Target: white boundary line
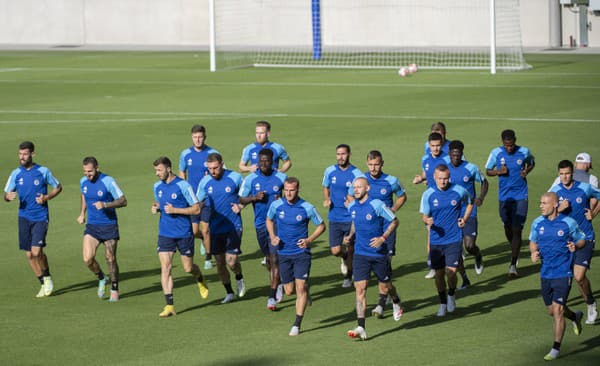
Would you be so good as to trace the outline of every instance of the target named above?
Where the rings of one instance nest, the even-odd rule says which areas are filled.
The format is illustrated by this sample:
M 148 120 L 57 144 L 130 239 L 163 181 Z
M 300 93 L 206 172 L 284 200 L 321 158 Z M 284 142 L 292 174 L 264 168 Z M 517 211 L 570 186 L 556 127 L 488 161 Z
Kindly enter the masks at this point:
M 40 121 L 36 120 L 10 121 L 0 119 L 0 123 L 4 124 L 33 123 L 47 123 L 94 122 L 138 122 L 174 120 L 187 120 L 201 117 L 218 119 L 258 118 L 308 118 L 331 119 L 360 119 L 383 120 L 451 120 L 476 121 L 513 121 L 559 123 L 567 122 L 584 123 L 599 123 L 600 119 L 556 118 L 544 118 L 509 116 L 499 116 L 495 117 L 483 116 L 460 116 L 394 115 L 368 115 L 346 114 L 304 114 L 270 113 L 261 114 L 255 113 L 206 112 L 99 112 L 32 110 L 0 110 L 0 114 L 37 115 L 44 114 L 48 115 L 101 116 L 148 116 L 148 118 L 126 118 L 77 120 L 48 120 Z M 160 116 L 166 118 L 155 118 Z

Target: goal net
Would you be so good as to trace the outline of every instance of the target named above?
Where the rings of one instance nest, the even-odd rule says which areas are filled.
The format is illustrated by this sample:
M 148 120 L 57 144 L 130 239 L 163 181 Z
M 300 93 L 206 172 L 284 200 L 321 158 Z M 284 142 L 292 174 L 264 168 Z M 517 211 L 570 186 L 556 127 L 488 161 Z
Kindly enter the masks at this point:
M 211 22 L 211 70 L 250 66 L 344 68 L 396 68 L 416 62 L 420 68 L 467 69 L 518 70 L 528 68 L 522 53 L 520 22 L 519 0 L 210 0 Z

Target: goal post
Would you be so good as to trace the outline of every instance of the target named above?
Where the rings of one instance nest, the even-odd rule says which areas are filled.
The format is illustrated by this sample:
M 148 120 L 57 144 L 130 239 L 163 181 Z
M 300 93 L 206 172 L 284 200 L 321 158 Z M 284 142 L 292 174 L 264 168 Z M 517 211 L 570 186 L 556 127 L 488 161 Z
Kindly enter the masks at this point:
M 521 40 L 519 0 L 284 0 L 209 0 L 211 55 L 211 71 L 240 67 L 367 68 L 398 68 L 415 62 L 421 69 L 482 69 L 494 73 L 498 70 L 519 70 L 529 68 L 523 56 Z

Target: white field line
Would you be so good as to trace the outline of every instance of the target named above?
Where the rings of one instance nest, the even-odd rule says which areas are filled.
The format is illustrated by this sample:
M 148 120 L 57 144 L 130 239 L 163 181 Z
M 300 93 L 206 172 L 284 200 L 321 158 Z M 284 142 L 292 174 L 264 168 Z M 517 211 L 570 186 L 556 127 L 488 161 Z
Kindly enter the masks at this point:
M 0 68 L 0 72 L 14 72 L 26 70 L 22 68 Z
M 79 121 L 86 122 L 142 122 L 155 120 L 159 121 L 186 120 L 196 118 L 231 119 L 246 118 L 282 118 L 337 119 L 400 120 L 435 120 L 484 121 L 512 121 L 558 123 L 570 122 L 585 123 L 599 123 L 600 119 L 568 118 L 544 118 L 509 116 L 444 116 L 438 115 L 434 116 L 422 115 L 369 115 L 347 114 L 319 114 L 267 113 L 263 114 L 253 113 L 207 112 L 105 112 L 71 111 L 29 110 L 0 110 L 0 114 L 32 115 L 89 116 L 113 116 L 122 118 L 109 119 L 88 119 Z M 41 121 L 33 120 L 29 121 L 24 120 L 18 121 L 0 119 L 0 123 L 4 124 L 23 123 L 48 123 L 71 122 L 74 120 L 47 120 Z M 127 116 L 147 116 L 147 118 L 123 118 Z

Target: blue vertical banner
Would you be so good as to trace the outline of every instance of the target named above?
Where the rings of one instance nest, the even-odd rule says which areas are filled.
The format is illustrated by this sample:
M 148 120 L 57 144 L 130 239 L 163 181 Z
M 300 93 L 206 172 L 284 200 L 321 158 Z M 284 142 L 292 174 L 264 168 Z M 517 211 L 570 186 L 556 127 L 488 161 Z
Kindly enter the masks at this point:
M 320 4 L 320 0 L 312 0 L 312 23 L 313 45 L 313 60 L 320 60 L 321 58 L 322 45 L 321 44 L 321 27 Z

